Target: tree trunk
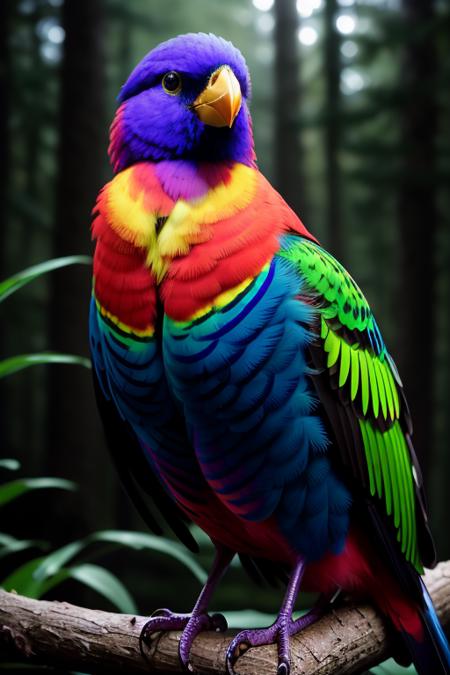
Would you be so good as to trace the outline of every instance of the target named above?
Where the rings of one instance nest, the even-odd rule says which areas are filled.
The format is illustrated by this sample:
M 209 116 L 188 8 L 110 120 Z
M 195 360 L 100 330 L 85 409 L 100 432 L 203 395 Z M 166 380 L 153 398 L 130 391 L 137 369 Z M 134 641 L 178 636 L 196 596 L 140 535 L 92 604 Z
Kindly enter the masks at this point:
M 335 23 L 338 12 L 337 0 L 326 0 L 324 15 L 325 29 L 324 52 L 324 76 L 326 89 L 325 106 L 325 128 L 324 132 L 325 154 L 326 188 L 326 228 L 330 252 L 337 258 L 345 262 L 343 254 L 343 241 L 341 229 L 339 168 L 338 158 L 340 131 L 340 73 L 341 69 L 340 48 L 340 41 Z
M 10 57 L 9 42 L 10 27 L 9 26 L 11 0 L 3 0 L 0 4 L 0 121 L 0 234 L 0 278 L 3 278 L 4 264 L 4 249 L 6 229 L 7 198 L 8 192 L 8 178 L 10 167 L 9 116 Z
M 11 9 L 12 5 L 11 0 L 3 0 L 0 4 L 0 281 L 6 276 L 6 261 L 7 225 L 9 210 L 8 200 L 9 188 L 9 179 L 11 168 L 9 122 L 10 110 L 10 70 L 11 66 L 9 41 Z M 3 385 L 0 389 L 0 447 L 8 448 L 9 433 L 5 423 L 8 416 L 8 398 Z M 0 358 L 5 357 L 5 335 L 3 330 L 0 330 Z
M 404 101 L 401 119 L 403 158 L 403 168 L 400 180 L 399 203 L 400 247 L 402 259 L 401 272 L 401 291 L 399 309 L 401 319 L 399 364 L 414 422 L 414 442 L 426 478 L 429 472 L 433 449 L 433 410 L 435 334 L 435 248 L 437 221 L 435 178 L 436 159 L 435 144 L 437 125 L 437 113 L 433 81 L 436 71 L 436 54 L 431 30 L 434 14 L 434 0 L 403 0 L 402 5 L 404 16 L 404 33 L 407 37 L 404 53 L 404 61 L 401 76 L 404 88 Z
M 105 89 L 103 42 L 103 0 L 65 0 L 61 17 L 66 34 L 61 79 L 59 170 L 54 237 L 54 256 L 91 252 L 90 233 L 90 214 L 98 191 L 104 181 L 108 125 L 105 119 L 104 95 Z M 48 469 L 54 474 L 73 479 L 81 486 L 81 498 L 63 503 L 66 528 L 74 536 L 85 534 L 88 529 L 111 525 L 112 501 L 110 464 L 105 451 L 102 433 L 94 399 L 91 377 L 85 369 L 53 367 L 49 370 L 49 456 Z M 83 265 L 52 274 L 49 331 L 49 345 L 50 349 L 76 354 L 88 355 L 88 312 L 91 289 L 90 270 Z
M 290 206 L 303 220 L 307 223 L 307 209 L 305 203 L 305 192 L 302 172 L 303 160 L 300 125 L 301 115 L 301 95 L 300 58 L 298 37 L 299 19 L 295 0 L 275 0 L 275 127 L 275 171 L 277 188 Z

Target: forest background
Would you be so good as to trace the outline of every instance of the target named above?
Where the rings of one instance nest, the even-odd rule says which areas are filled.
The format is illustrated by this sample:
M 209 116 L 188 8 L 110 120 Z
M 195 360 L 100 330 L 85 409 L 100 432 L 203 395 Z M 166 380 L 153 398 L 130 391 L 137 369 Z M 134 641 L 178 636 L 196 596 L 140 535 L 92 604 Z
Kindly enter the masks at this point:
M 450 7 L 447 0 L 198 0 L 0 0 L 0 280 L 49 257 L 92 253 L 90 214 L 98 190 L 112 176 L 107 157 L 108 131 L 120 86 L 143 55 L 162 40 L 186 31 L 214 32 L 232 41 L 245 55 L 253 80 L 252 112 L 259 165 L 320 241 L 347 266 L 366 294 L 401 373 L 414 419 L 415 443 L 425 475 L 433 527 L 441 559 L 449 558 L 450 394 Z M 146 529 L 119 484 L 104 443 L 88 369 L 73 365 L 39 365 L 2 378 L 0 396 L 0 456 L 19 459 L 23 476 L 53 475 L 76 481 L 77 493 L 30 494 L 2 510 L 2 529 L 15 536 L 47 538 L 57 546 L 101 528 Z M 88 356 L 87 317 L 91 280 L 88 265 L 59 270 L 31 283 L 1 306 L 0 349 L 3 357 L 48 350 Z M 105 551 L 104 558 L 133 593 L 143 613 L 162 605 L 186 611 L 198 590 L 187 571 L 159 555 Z M 253 607 L 268 612 L 275 612 L 280 592 L 267 589 L 255 593 L 239 570 L 235 568 L 215 600 L 220 609 Z M 70 581 L 58 597 L 80 598 Z M 85 590 L 80 599 L 87 604 L 100 606 Z

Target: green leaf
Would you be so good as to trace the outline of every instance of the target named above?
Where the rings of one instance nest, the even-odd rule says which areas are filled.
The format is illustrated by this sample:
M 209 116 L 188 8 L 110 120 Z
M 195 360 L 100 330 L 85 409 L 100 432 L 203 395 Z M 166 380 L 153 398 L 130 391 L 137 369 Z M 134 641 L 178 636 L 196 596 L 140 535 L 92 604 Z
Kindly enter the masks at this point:
M 10 375 L 30 366 L 36 365 L 57 363 L 62 364 L 80 365 L 91 369 L 91 363 L 89 359 L 80 356 L 50 352 L 44 352 L 42 353 L 26 354 L 11 357 L 0 362 L 0 378 Z
M 36 580 L 40 582 L 58 573 L 64 566 L 68 562 L 87 546 L 89 542 L 86 538 L 85 540 L 77 540 L 68 544 L 53 552 L 41 559 L 41 563 L 36 569 L 33 575 Z
M 136 550 L 150 550 L 166 554 L 176 559 L 191 571 L 201 584 L 205 583 L 207 578 L 207 574 L 190 553 L 179 543 L 170 539 L 150 534 L 130 531 L 106 530 L 95 533 L 88 538 L 92 541 L 99 541 L 111 543 L 115 543 L 119 545 L 130 547 Z
M 31 548 L 44 548 L 49 545 L 45 542 L 35 540 L 20 540 L 4 533 L 0 533 L 0 558 L 1 558 L 14 553 Z
M 97 565 L 87 564 L 83 564 L 69 568 L 65 571 L 68 577 L 76 580 L 93 589 L 107 599 L 122 612 L 128 614 L 133 614 L 137 613 L 137 608 L 133 599 L 126 588 L 118 578 L 106 569 Z
M 0 469 L 6 469 L 11 471 L 15 471 L 19 469 L 20 467 L 20 462 L 18 462 L 18 460 L 10 458 L 6 458 L 8 459 L 0 459 Z
M 99 566 L 90 564 L 75 565 L 66 569 L 63 565 L 94 539 L 89 537 L 84 540 L 74 541 L 48 556 L 36 558 L 24 564 L 7 577 L 2 583 L 2 587 L 9 591 L 14 590 L 19 593 L 37 599 L 41 597 L 51 589 L 68 579 L 74 579 L 98 592 L 106 598 L 121 611 L 127 613 L 137 613 L 135 603 L 127 590 L 117 577 L 107 570 Z M 36 542 L 20 542 L 9 535 L 0 533 L 0 545 L 11 551 Z M 34 483 L 41 481 L 40 487 L 56 484 L 73 485 L 67 481 L 56 479 L 34 479 Z M 15 481 L 3 487 L 17 487 L 19 483 L 27 483 L 31 481 Z M 10 494 L 15 491 L 10 488 Z
M 210 538 L 205 531 L 198 526 L 192 523 L 189 527 L 189 530 L 201 549 L 205 549 L 209 551 L 214 551 L 215 549 L 214 545 Z
M 52 586 L 46 582 L 38 581 L 33 578 L 33 573 L 42 561 L 42 558 L 36 558 L 25 563 L 4 579 L 1 585 L 6 591 L 15 591 L 20 594 L 33 598 L 39 598 L 47 590 Z
M 5 579 L 1 585 L 7 591 L 13 591 L 31 598 L 39 599 L 50 590 L 68 579 L 74 579 L 100 593 L 122 612 L 132 614 L 137 612 L 134 601 L 125 587 L 111 572 L 97 565 L 85 564 L 61 569 L 55 574 L 45 579 L 36 579 L 35 572 L 42 563 L 43 558 L 36 558 L 24 564 Z
M 38 489 L 45 489 L 52 488 L 68 490 L 76 490 L 76 485 L 71 481 L 58 478 L 52 478 L 41 478 L 19 479 L 6 483 L 0 486 L 0 506 L 4 505 L 24 494 L 30 491 Z
M 206 573 L 189 552 L 178 542 L 142 532 L 129 532 L 122 530 L 104 530 L 94 533 L 85 538 L 70 543 L 42 558 L 41 563 L 34 573 L 35 580 L 42 581 L 59 572 L 68 562 L 89 545 L 96 542 L 102 542 L 132 548 L 138 551 L 149 550 L 167 554 L 180 562 L 191 571 L 201 584 L 205 583 L 207 577 Z M 90 556 L 95 555 L 95 551 L 91 551 Z
M 36 278 L 48 272 L 64 267 L 75 264 L 82 264 L 89 265 L 93 262 L 89 256 L 79 255 L 74 256 L 68 256 L 50 260 L 30 267 L 8 278 L 0 283 L 0 303 L 13 293 L 32 281 Z
M 246 610 L 226 611 L 219 612 L 224 615 L 230 629 L 247 628 L 259 628 L 271 626 L 277 620 L 277 615 L 250 609 L 244 609 Z M 305 614 L 308 610 L 304 610 L 293 613 L 295 619 Z
M 55 574 L 75 556 L 92 543 L 99 542 L 128 547 L 137 550 L 149 550 L 166 554 L 176 559 L 189 569 L 202 584 L 206 582 L 207 575 L 191 554 L 185 550 L 183 546 L 172 540 L 149 534 L 130 531 L 107 530 L 94 533 L 84 539 L 72 542 L 45 557 L 35 572 L 35 579 L 43 580 Z M 96 555 L 93 551 L 90 556 Z
M 264 613 L 254 610 L 239 610 L 235 611 L 229 611 L 221 612 L 226 618 L 229 628 L 235 629 L 240 628 L 260 628 L 267 627 L 273 624 L 277 618 L 275 614 Z
M 369 672 L 374 675 L 417 675 L 417 671 L 413 665 L 407 668 L 403 667 L 399 665 L 391 658 L 378 666 L 371 668 Z

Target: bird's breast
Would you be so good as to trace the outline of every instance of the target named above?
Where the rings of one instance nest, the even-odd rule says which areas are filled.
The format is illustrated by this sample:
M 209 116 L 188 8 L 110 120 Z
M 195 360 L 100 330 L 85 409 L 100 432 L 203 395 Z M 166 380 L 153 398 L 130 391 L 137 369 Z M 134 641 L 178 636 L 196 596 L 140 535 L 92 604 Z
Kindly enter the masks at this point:
M 307 363 L 307 352 L 314 309 L 301 302 L 301 280 L 290 264 L 280 256 L 276 255 L 242 291 L 228 303 L 192 320 L 176 321 L 166 314 L 163 326 L 163 357 L 165 370 L 172 393 L 182 407 L 198 463 L 209 486 L 232 513 L 247 522 L 263 522 L 273 517 L 290 546 L 312 559 L 341 546 L 347 533 L 349 501 L 346 490 L 334 474 L 327 455 L 327 439 L 313 391 Z
M 279 249 L 281 235 L 289 229 L 305 234 L 303 225 L 257 169 L 238 163 L 221 167 L 199 166 L 194 169 L 184 164 L 165 163 L 163 167 L 142 161 L 121 172 L 101 191 L 97 202 L 93 233 L 98 245 L 108 275 L 122 272 L 122 268 L 133 264 L 153 279 L 166 314 L 176 321 L 198 318 L 214 308 L 228 304 L 256 277 Z M 107 297 L 107 309 L 113 317 L 120 306 L 120 299 Z M 193 171 L 196 178 L 193 190 Z

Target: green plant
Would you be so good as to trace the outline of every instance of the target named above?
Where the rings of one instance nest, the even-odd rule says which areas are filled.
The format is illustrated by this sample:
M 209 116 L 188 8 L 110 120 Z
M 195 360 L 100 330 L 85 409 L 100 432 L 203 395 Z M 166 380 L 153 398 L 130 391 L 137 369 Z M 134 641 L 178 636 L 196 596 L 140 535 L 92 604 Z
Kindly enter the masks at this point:
M 0 303 L 7 299 L 9 296 L 40 276 L 54 270 L 76 264 L 91 264 L 91 258 L 87 256 L 77 255 L 59 258 L 46 261 L 28 268 L 0 282 Z M 10 375 L 20 370 L 34 365 L 54 363 L 59 363 L 79 365 L 90 368 L 90 362 L 87 358 L 75 355 L 64 354 L 55 352 L 40 352 L 42 353 L 25 354 L 13 356 L 0 361 L 0 378 Z
M 0 584 L 5 590 L 14 591 L 32 598 L 40 598 L 60 584 L 69 579 L 75 580 L 96 591 L 112 603 L 119 611 L 127 613 L 136 613 L 137 608 L 129 592 L 119 579 L 107 569 L 87 561 L 99 555 L 98 544 L 108 544 L 110 548 L 126 547 L 136 550 L 145 550 L 165 554 L 175 559 L 186 567 L 201 584 L 206 580 L 205 572 L 191 555 L 178 543 L 165 538 L 138 532 L 114 530 L 104 530 L 92 534 L 82 539 L 71 542 L 56 550 L 30 559 L 9 573 Z M 13 480 L 0 485 L 0 507 L 31 491 L 44 488 L 55 488 L 69 490 L 75 490 L 75 485 L 69 481 L 56 478 L 42 478 Z M 0 533 L 0 558 L 29 549 L 50 549 L 49 543 L 37 540 L 19 540 L 8 534 Z M 12 460 L 2 460 L 0 467 L 17 471 L 17 463 Z

